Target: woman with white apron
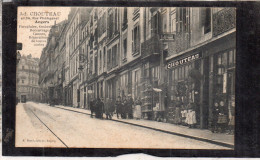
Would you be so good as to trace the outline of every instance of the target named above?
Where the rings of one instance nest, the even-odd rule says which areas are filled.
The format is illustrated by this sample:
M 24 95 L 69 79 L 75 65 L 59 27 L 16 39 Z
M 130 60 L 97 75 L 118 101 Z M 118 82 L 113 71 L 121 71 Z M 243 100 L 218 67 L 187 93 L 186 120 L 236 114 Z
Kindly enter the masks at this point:
M 141 101 L 139 97 L 138 97 L 136 101 L 135 100 L 135 104 L 133 116 L 134 118 L 139 120 L 140 118 L 141 120 Z

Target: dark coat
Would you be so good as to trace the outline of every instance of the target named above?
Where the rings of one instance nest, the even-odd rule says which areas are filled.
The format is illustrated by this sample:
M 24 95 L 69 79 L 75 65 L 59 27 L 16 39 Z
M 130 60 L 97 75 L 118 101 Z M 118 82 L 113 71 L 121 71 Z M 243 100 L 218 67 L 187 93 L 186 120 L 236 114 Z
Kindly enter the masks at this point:
M 93 100 L 91 101 L 90 102 L 90 110 L 93 111 L 95 110 L 95 105 Z
M 121 113 L 127 113 L 127 103 L 128 105 L 127 100 L 123 100 L 122 105 Z
M 127 113 L 131 113 L 133 109 L 132 107 L 134 103 L 132 98 L 130 98 L 127 102 Z
M 117 113 L 121 113 L 122 107 L 122 102 L 118 100 L 117 100 L 115 104 L 115 108 Z
M 101 101 L 97 101 L 96 106 L 96 111 L 99 115 L 100 114 L 104 113 L 104 103 Z

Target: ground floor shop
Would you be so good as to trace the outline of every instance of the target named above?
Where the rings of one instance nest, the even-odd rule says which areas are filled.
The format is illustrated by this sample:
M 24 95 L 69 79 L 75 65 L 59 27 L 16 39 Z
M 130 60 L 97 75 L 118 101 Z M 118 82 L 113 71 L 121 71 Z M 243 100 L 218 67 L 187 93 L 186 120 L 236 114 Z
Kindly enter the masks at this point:
M 165 101 L 168 105 L 164 112 L 167 112 L 167 118 L 168 122 L 177 124 L 190 125 L 199 128 L 211 128 L 214 121 L 220 121 L 215 117 L 222 117 L 222 124 L 227 126 L 232 119 L 234 119 L 235 95 L 235 58 L 236 54 L 235 35 L 232 34 L 204 45 L 167 61 L 167 65 L 166 65 L 168 77 L 167 97 Z M 216 110 L 218 111 L 218 115 L 216 115 Z

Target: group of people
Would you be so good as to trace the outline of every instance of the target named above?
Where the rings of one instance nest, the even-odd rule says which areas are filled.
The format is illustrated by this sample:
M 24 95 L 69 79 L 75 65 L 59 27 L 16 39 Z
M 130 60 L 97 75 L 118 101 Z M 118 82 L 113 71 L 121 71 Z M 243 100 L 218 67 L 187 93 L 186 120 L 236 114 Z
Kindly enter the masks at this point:
M 186 106 L 180 101 L 176 101 L 175 112 L 174 122 L 177 124 L 187 125 L 191 128 L 194 128 L 196 125 L 198 121 L 197 118 L 198 118 L 196 108 L 194 103 L 190 103 Z
M 228 107 L 228 111 L 225 111 L 226 107 L 224 101 L 220 101 L 219 103 L 215 102 L 213 110 L 213 114 L 212 127 L 211 131 L 214 133 L 215 132 L 220 132 L 222 133 L 226 131 L 226 129 L 228 130 L 227 134 L 234 134 L 234 118 L 235 106 L 235 102 L 232 102 Z
M 134 102 L 133 98 L 130 96 L 127 97 L 125 96 L 122 97 L 118 96 L 115 102 L 112 98 L 107 98 L 103 100 L 99 98 L 96 99 L 92 98 L 89 104 L 90 106 L 91 113 L 91 117 L 93 117 L 95 113 L 95 117 L 98 118 L 103 118 L 103 114 L 107 115 L 106 116 L 106 119 L 112 119 L 114 113 L 116 113 L 117 117 L 118 118 L 127 119 L 125 118 L 131 119 L 135 118 L 137 119 L 141 119 L 141 102 L 140 98 L 136 98 L 138 99 Z

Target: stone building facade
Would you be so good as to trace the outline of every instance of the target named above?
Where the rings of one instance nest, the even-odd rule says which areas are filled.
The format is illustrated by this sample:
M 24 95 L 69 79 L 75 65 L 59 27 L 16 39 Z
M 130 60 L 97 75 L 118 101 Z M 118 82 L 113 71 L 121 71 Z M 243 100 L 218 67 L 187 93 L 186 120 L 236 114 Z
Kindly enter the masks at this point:
M 17 66 L 17 97 L 20 102 L 25 100 L 26 101 L 32 101 L 39 102 L 40 100 L 40 88 L 38 84 L 39 76 L 39 58 L 34 58 L 30 55 L 26 56 L 23 55 L 20 60 Z
M 63 94 L 65 98 L 64 104 L 75 107 L 89 108 L 89 98 L 110 98 L 114 100 L 119 96 L 130 96 L 135 100 L 141 97 L 142 103 L 142 118 L 154 120 L 162 119 L 170 123 L 176 123 L 175 116 L 177 105 L 182 110 L 186 110 L 192 106 L 196 113 L 198 128 L 207 128 L 211 126 L 213 108 L 216 103 L 224 102 L 225 113 L 229 114 L 229 106 L 234 103 L 235 95 L 235 60 L 236 50 L 235 37 L 236 31 L 235 8 L 204 8 L 174 7 L 170 8 L 164 7 L 95 7 L 93 8 L 72 8 L 65 29 L 61 31 L 59 35 L 66 35 L 64 46 L 64 73 Z

